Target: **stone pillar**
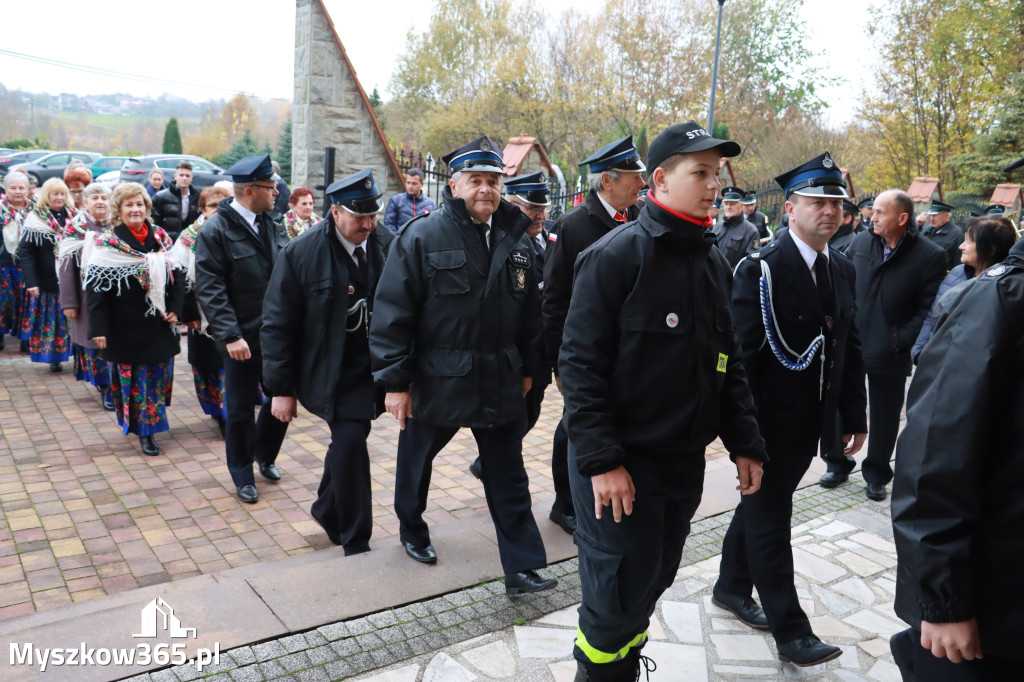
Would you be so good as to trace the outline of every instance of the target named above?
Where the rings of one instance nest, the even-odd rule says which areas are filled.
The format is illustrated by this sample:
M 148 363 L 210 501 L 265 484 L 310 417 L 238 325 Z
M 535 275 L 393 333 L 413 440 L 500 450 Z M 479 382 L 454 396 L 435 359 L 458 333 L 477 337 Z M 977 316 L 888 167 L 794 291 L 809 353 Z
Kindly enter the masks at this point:
M 294 84 L 292 134 L 292 185 L 313 188 L 319 206 L 323 193 L 318 187 L 367 167 L 372 168 L 378 187 L 385 192 L 385 200 L 394 193 L 403 191 L 402 177 L 371 107 L 340 42 L 321 0 L 296 0 Z M 335 178 L 324 181 L 324 147 L 337 147 Z

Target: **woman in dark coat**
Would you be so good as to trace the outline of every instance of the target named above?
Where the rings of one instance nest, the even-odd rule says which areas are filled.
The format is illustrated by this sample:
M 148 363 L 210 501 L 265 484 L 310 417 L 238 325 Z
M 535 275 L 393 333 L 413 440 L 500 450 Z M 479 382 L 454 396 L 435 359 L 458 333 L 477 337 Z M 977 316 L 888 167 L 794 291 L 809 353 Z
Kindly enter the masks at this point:
M 144 455 L 158 455 L 159 450 L 153 435 L 169 429 L 166 412 L 172 393 L 173 359 L 180 351 L 180 337 L 176 328 L 183 304 L 184 278 L 180 271 L 174 271 L 166 254 L 172 243 L 163 229 L 148 223 L 151 202 L 144 187 L 137 183 L 125 183 L 115 188 L 112 199 L 112 230 L 99 235 L 86 265 L 85 283 L 89 313 L 89 335 L 103 351 L 102 357 L 110 363 L 111 389 L 118 421 L 124 432 L 138 434 Z
M 1011 222 L 1007 219 L 1000 216 L 984 216 L 970 219 L 966 224 L 964 241 L 960 246 L 961 264 L 951 270 L 940 285 L 932 309 L 924 323 L 911 352 L 912 360 L 916 366 L 920 355 L 931 336 L 933 323 L 939 303 L 946 292 L 1005 259 L 1016 240 L 1016 233 Z
M 77 211 L 68 204 L 69 190 L 61 178 L 51 178 L 44 183 L 40 191 L 37 209 L 29 214 L 25 219 L 19 240 L 18 263 L 21 268 L 25 295 L 25 303 L 21 326 L 21 338 L 29 343 L 30 357 L 33 362 L 49 363 L 51 372 L 62 372 L 62 362 L 70 358 L 70 340 L 67 321 L 60 308 L 56 263 L 56 247 Z
M 21 273 L 15 259 L 17 254 L 22 226 L 28 214 L 35 210 L 35 204 L 29 196 L 29 178 L 27 174 L 12 171 L 3 180 L 5 193 L 0 196 L 0 228 L 2 228 L 2 240 L 0 240 L 0 350 L 4 349 L 4 335 L 9 334 L 20 339 L 20 322 L 24 301 L 24 290 Z M 21 341 L 21 352 L 28 353 L 28 342 Z
M 109 411 L 115 410 L 113 400 L 109 393 L 110 378 L 108 364 L 101 356 L 99 347 L 89 338 L 89 319 L 85 293 L 82 282 L 81 258 L 86 240 L 109 228 L 110 197 L 108 189 L 100 184 L 93 183 L 84 188 L 83 197 L 85 210 L 79 212 L 71 222 L 58 247 L 58 275 L 60 294 L 60 305 L 69 322 L 76 379 L 94 385 L 102 396 L 103 407 Z

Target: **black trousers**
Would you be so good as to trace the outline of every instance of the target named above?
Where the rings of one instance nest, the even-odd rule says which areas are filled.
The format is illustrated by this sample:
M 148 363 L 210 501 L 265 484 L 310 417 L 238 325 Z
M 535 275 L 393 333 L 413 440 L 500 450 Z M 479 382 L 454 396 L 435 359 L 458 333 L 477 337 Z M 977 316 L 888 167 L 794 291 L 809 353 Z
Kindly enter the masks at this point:
M 907 629 L 893 636 L 891 641 L 894 647 L 899 649 L 908 663 L 913 666 L 912 671 L 916 682 L 940 681 L 945 682 L 1002 682 L 1021 679 L 1022 660 L 991 655 L 984 652 L 984 642 L 982 642 L 983 658 L 958 663 L 954 663 L 945 658 L 937 658 L 931 652 L 920 645 L 921 633 L 913 629 Z
M 551 462 L 553 483 L 555 492 L 555 499 L 552 506 L 552 511 L 558 511 L 568 515 L 576 515 L 570 484 L 568 457 L 568 438 L 566 426 L 566 416 L 564 412 L 557 426 L 553 437 Z
M 693 458 L 685 484 L 681 486 L 671 472 L 644 472 L 652 463 L 640 461 L 626 465 L 637 489 L 632 513 L 616 524 L 610 507 L 604 508 L 601 520 L 596 519 L 592 480 L 579 474 L 575 459 L 575 449 L 570 442 L 568 449 L 568 468 L 578 524 L 574 539 L 578 549 L 582 602 L 579 608 L 579 630 L 573 656 L 588 667 L 604 666 L 608 671 L 629 654 L 629 650 L 642 647 L 646 640 L 646 632 L 660 596 L 673 584 L 692 517 L 700 503 L 704 466 L 703 455 Z M 663 487 L 648 484 L 659 477 L 665 482 Z
M 883 485 L 888 484 L 893 478 L 893 470 L 889 464 L 895 447 L 899 431 L 900 414 L 904 405 L 906 388 L 906 377 L 901 375 L 868 374 L 868 389 L 870 432 L 866 456 L 862 464 L 862 471 L 866 482 Z
M 228 468 L 235 486 L 254 485 L 253 461 L 270 464 L 275 462 L 289 425 L 276 419 L 271 413 L 271 397 L 267 395 L 256 420 L 253 415 L 253 406 L 256 402 L 262 378 L 262 360 L 259 354 L 254 354 L 250 360 L 241 362 L 224 357 L 224 394 L 226 417 L 225 448 Z
M 532 514 L 529 481 L 522 459 L 522 439 L 525 421 L 521 418 L 493 428 L 473 428 L 472 432 L 477 444 L 482 467 L 482 480 L 489 511 L 496 531 L 500 558 L 504 573 L 511 574 L 546 566 L 546 554 L 536 522 Z M 457 433 L 458 427 L 439 426 L 407 418 L 405 429 L 400 433 L 397 457 L 395 496 L 395 510 L 399 519 L 401 540 L 422 548 L 430 543 L 429 529 L 422 516 L 426 507 L 434 457 Z
M 837 415 L 835 432 L 837 435 L 835 443 L 827 444 L 823 441 L 821 445 L 822 449 L 822 458 L 826 461 L 828 471 L 843 474 L 849 474 L 856 467 L 856 460 L 852 457 L 846 457 L 843 453 L 845 445 L 842 441 L 842 428 L 841 421 Z
M 800 606 L 794 583 L 794 571 L 791 543 L 792 496 L 813 458 L 816 444 L 805 445 L 787 452 L 773 453 L 769 450 L 769 463 L 765 466 L 760 489 L 752 495 L 742 496 L 724 538 L 717 588 L 728 594 L 745 597 L 752 596 L 752 587 L 756 588 L 772 633 L 777 643 L 782 644 L 812 632 L 808 619 Z
M 369 459 L 366 440 L 370 432 L 370 420 L 337 419 L 328 423 L 331 433 L 331 441 L 325 457 L 324 471 L 318 491 L 318 496 L 311 506 L 311 514 L 325 530 L 332 542 L 343 546 L 346 555 L 368 551 L 372 528 L 372 504 Z

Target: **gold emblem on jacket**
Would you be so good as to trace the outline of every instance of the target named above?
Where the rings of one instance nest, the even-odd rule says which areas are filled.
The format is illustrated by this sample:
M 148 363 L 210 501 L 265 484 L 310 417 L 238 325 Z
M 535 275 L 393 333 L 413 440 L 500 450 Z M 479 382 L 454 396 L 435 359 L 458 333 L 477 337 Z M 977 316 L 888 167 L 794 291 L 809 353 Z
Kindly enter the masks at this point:
M 516 268 L 516 279 L 517 285 L 519 289 L 525 289 L 526 283 L 526 274 L 525 270 L 521 268 Z

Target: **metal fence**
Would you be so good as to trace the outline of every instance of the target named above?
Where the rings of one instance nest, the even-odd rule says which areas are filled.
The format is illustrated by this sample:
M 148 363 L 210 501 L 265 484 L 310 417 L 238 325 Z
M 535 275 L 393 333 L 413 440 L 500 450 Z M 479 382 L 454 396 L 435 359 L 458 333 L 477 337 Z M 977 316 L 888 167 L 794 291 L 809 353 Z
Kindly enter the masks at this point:
M 429 154 L 418 153 L 396 148 L 393 152 L 400 169 L 405 172 L 412 168 L 417 168 L 423 171 L 425 177 L 423 191 L 424 195 L 430 197 L 436 204 L 440 205 L 443 188 L 448 185 L 451 174 L 446 164 Z

